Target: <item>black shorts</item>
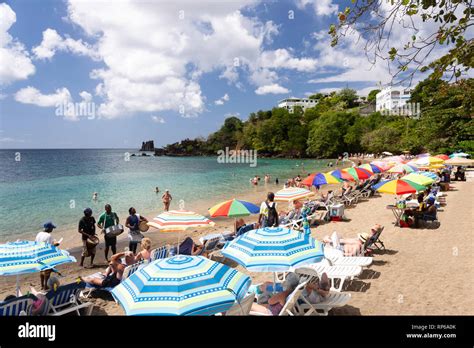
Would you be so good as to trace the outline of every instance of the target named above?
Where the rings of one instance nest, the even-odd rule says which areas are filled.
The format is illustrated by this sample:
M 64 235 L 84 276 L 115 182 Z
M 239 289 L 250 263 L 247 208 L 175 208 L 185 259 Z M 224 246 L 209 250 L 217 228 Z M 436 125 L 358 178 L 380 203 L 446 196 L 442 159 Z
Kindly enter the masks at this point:
M 105 247 L 108 247 L 115 246 L 117 242 L 117 238 L 116 236 L 110 237 L 104 236 L 105 243 Z
M 115 277 L 115 275 L 110 275 L 103 279 L 101 286 L 105 288 L 110 287 L 114 287 L 119 284 L 120 284 L 120 280 Z

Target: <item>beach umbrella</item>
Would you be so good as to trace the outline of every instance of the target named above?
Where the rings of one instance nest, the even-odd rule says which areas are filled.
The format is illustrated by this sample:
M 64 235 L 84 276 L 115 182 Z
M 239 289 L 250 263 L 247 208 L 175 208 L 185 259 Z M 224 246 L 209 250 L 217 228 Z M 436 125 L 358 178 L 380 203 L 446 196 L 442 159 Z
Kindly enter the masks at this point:
M 399 179 L 394 179 L 392 180 L 384 181 L 374 186 L 374 187 L 378 192 L 399 195 L 414 193 L 425 190 L 426 187 L 407 180 Z
M 208 227 L 216 225 L 214 222 L 204 216 L 194 212 L 185 210 L 171 210 L 162 213 L 157 216 L 151 221 L 147 223 L 149 226 L 157 228 L 162 232 L 178 232 L 183 231 L 189 228 Z M 179 252 L 179 232 L 178 234 L 178 254 Z
M 438 164 L 442 164 L 444 161 L 443 159 L 436 157 L 430 156 L 427 156 L 419 158 L 417 160 L 409 162 L 408 164 L 410 165 L 421 166 L 429 166 Z
M 62 250 L 55 246 L 48 243 L 28 241 L 19 241 L 0 244 L 0 275 L 4 276 L 13 275 L 17 275 L 17 295 L 19 292 L 18 280 L 19 275 L 51 269 L 63 263 L 76 262 L 76 259 L 70 255 L 68 251 Z
M 240 264 L 250 271 L 255 272 L 285 272 L 295 267 L 310 263 L 315 263 L 321 261 L 324 256 L 323 245 L 319 242 L 309 235 L 283 227 L 278 227 L 268 228 L 268 227 L 250 231 L 238 237 L 226 245 L 222 251 L 222 254 Z
M 314 173 L 316 174 L 312 174 L 305 178 L 302 182 L 303 185 L 308 186 L 316 185 L 319 186 L 327 184 L 337 184 L 343 181 L 342 179 L 337 178 L 332 175 L 328 173 Z
M 289 202 L 297 200 L 306 198 L 314 195 L 315 193 L 308 190 L 304 188 L 293 187 L 289 187 L 281 190 L 275 193 L 275 201 L 285 201 Z
M 383 158 L 383 162 L 384 161 L 388 163 L 404 163 L 405 159 L 401 156 L 393 156 L 389 157 Z
M 369 178 L 373 175 L 372 173 L 366 170 L 359 167 L 351 167 L 353 168 L 347 168 L 342 170 L 345 172 L 346 172 L 351 175 L 354 179 L 358 181 L 361 180 L 365 180 Z
M 388 172 L 393 173 L 411 173 L 419 170 L 418 169 L 416 166 L 415 166 L 407 164 L 399 164 L 389 169 Z
M 375 165 L 380 168 L 381 168 L 383 172 L 384 172 L 393 167 L 393 165 L 383 161 L 373 161 L 369 164 L 374 165 Z
M 470 156 L 470 155 L 466 153 L 458 152 L 459 153 L 454 153 L 449 156 L 451 158 L 458 158 L 456 157 L 466 158 Z
M 348 171 L 338 169 L 330 172 L 331 175 L 341 180 L 351 181 L 355 181 L 357 179 L 352 175 L 347 172 Z
M 112 290 L 112 295 L 123 308 L 127 315 L 211 315 L 228 310 L 236 301 L 240 302 L 246 293 L 251 283 L 250 277 L 226 265 L 213 261 L 201 256 L 178 255 L 169 258 L 156 260 L 139 269 Z
M 260 209 L 258 206 L 252 203 L 235 199 L 225 201 L 217 204 L 210 208 L 209 211 L 211 217 L 239 217 L 246 216 L 259 213 Z
M 384 171 L 382 167 L 369 163 L 371 164 L 365 163 L 367 164 L 363 164 L 360 166 L 358 167 L 364 169 L 375 174 L 380 173 L 381 173 Z
M 433 181 L 437 181 L 439 178 L 437 174 L 432 172 L 422 171 L 418 172 L 417 173 L 417 174 L 433 179 Z
M 444 164 L 447 165 L 454 165 L 469 166 L 473 166 L 474 164 L 474 160 L 460 157 L 453 157 L 455 158 L 450 158 L 450 159 L 445 161 Z
M 445 161 L 449 159 L 449 156 L 445 154 L 440 154 L 435 156 L 433 156 L 439 158 Z
M 413 182 L 420 185 L 427 186 L 432 184 L 435 180 L 435 179 L 419 174 L 421 172 L 416 172 L 418 173 L 411 173 L 401 178 L 404 179 L 402 180 Z

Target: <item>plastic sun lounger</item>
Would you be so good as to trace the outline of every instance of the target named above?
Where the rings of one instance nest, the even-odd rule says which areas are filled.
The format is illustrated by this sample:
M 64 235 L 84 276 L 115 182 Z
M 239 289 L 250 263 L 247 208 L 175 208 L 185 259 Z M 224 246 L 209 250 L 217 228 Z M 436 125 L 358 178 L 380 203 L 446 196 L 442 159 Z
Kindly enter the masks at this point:
M 169 256 L 169 245 L 165 245 L 165 246 L 160 247 L 152 250 L 150 254 L 150 260 L 153 261 L 166 258 Z
M 335 265 L 354 266 L 367 267 L 372 264 L 373 259 L 372 257 L 358 256 L 350 256 L 348 257 L 344 256 L 343 252 L 334 248 L 326 247 L 324 250 L 325 259 L 329 260 L 330 264 L 334 266 Z
M 58 287 L 56 290 L 52 290 L 46 293 L 45 295 L 49 302 L 48 313 L 47 315 L 60 316 L 74 311 L 80 316 L 80 309 L 87 308 L 86 315 L 91 315 L 93 304 L 89 302 L 80 302 L 79 298 L 80 294 L 85 288 L 86 284 L 83 282 L 79 283 L 76 282 Z
M 301 294 L 300 298 L 295 308 L 298 312 L 299 315 L 303 315 L 307 316 L 312 315 L 318 315 L 327 316 L 330 310 L 336 307 L 341 307 L 346 305 L 351 298 L 351 294 L 345 293 L 330 291 L 327 297 L 324 298 L 324 301 L 317 303 L 311 303 L 308 298 Z M 300 270 L 301 278 L 305 280 L 307 284 L 314 282 L 317 279 L 321 277 L 314 269 L 310 268 L 303 268 Z
M 361 266 L 343 265 L 330 265 L 326 259 L 322 261 L 317 263 L 311 264 L 306 265 L 295 270 L 296 273 L 301 275 L 308 276 L 314 276 L 321 277 L 323 273 L 326 273 L 331 283 L 331 290 L 341 292 L 346 281 L 347 280 L 352 280 L 361 274 L 363 270 Z M 336 288 L 336 283 L 339 285 Z
M 301 296 L 303 291 L 307 284 L 307 282 L 303 282 L 298 285 L 294 290 L 287 298 L 285 304 L 281 310 L 278 316 L 294 316 L 299 314 L 297 308 L 296 310 L 297 303 Z M 271 312 L 267 313 L 263 313 L 252 311 L 250 311 L 249 315 L 254 316 L 272 316 Z
M 26 295 L 9 299 L 10 300 L 0 302 L 0 316 L 27 316 L 31 315 L 31 312 L 34 299 L 34 296 L 29 294 L 30 295 Z
M 233 306 L 223 313 L 221 313 L 215 314 L 218 316 L 245 316 L 249 315 L 252 305 L 254 302 L 255 298 L 255 294 L 253 293 L 249 293 L 244 297 L 240 303 L 236 301 Z

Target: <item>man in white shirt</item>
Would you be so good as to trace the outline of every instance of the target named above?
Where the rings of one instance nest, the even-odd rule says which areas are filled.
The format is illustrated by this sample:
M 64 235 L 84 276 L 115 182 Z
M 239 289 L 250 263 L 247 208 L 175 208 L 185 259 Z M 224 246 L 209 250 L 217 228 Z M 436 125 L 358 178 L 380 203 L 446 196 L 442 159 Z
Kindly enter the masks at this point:
M 55 241 L 54 241 L 51 235 L 51 233 L 56 227 L 51 220 L 43 224 L 43 231 L 39 232 L 34 240 L 39 243 L 43 242 L 51 244 L 55 246 L 59 245 L 60 244 Z M 43 290 L 48 290 L 47 283 L 49 279 L 51 274 L 51 270 L 49 269 L 40 272 L 41 288 Z

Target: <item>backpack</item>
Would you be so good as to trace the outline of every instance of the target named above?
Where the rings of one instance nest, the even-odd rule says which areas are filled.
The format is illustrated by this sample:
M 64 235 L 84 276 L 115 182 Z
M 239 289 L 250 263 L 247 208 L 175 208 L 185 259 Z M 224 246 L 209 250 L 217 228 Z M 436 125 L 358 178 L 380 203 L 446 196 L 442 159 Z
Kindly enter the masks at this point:
M 271 207 L 268 203 L 269 202 L 265 202 L 268 209 L 268 214 L 266 224 L 267 227 L 277 227 L 279 224 L 279 219 L 278 214 L 276 210 L 276 206 L 275 202 Z

